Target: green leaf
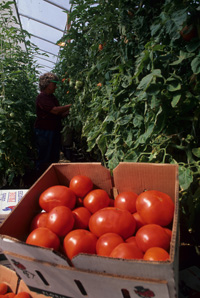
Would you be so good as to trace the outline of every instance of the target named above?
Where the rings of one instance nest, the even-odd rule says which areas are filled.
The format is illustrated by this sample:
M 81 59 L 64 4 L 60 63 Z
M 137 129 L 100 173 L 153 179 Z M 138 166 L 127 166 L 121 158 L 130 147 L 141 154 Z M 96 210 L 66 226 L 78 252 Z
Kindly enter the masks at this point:
M 161 85 L 157 84 L 151 83 L 153 84 L 149 84 L 151 85 L 146 89 L 147 93 L 151 95 L 155 95 L 159 94 L 160 90 L 160 86 Z
M 4 115 L 8 113 L 3 109 L 0 107 L 0 114 Z
M 116 168 L 120 161 L 116 155 L 114 154 L 112 158 L 108 161 L 108 166 L 112 171 L 115 167 Z
M 156 35 L 161 28 L 161 24 L 153 24 L 153 26 L 152 24 L 150 28 L 151 30 L 151 34 L 152 36 Z
M 158 77 L 162 78 L 161 70 L 159 69 L 153 69 L 151 73 L 142 78 L 142 79 L 137 88 L 139 89 L 143 89 L 146 90 L 149 86 L 154 77 Z
M 193 173 L 190 169 L 183 166 L 179 166 L 179 182 L 181 190 L 187 190 L 190 186 L 193 181 Z
M 150 84 L 153 78 L 153 74 L 151 73 L 149 74 L 142 78 L 142 79 L 139 84 L 137 88 L 140 89 L 144 89 L 145 91 Z
M 169 64 L 171 65 L 174 66 L 172 65 L 177 65 L 181 63 L 182 63 L 183 60 L 190 58 L 194 56 L 194 53 L 190 53 L 184 52 L 181 50 L 179 54 L 178 60 L 175 61 Z
M 181 94 L 178 94 L 174 95 L 171 103 L 172 107 L 175 107 L 178 103 L 181 97 Z
M 146 129 L 145 133 L 141 134 L 137 141 L 136 140 L 136 145 L 141 144 L 145 144 L 147 140 L 148 139 L 149 139 L 153 131 L 154 127 L 154 123 L 152 123 L 147 127 L 147 131 Z
M 106 137 L 105 135 L 99 135 L 96 141 L 96 142 L 98 146 L 101 151 L 102 155 L 104 155 L 106 151 L 107 148 Z
M 194 74 L 199 74 L 200 72 L 200 56 L 198 56 L 194 58 L 191 63 L 192 70 Z
M 124 161 L 129 162 L 137 162 L 139 157 L 140 157 L 140 152 L 139 152 L 135 150 L 132 149 L 130 150 L 125 154 Z
M 179 81 L 177 80 L 173 80 L 169 85 L 168 83 L 167 89 L 171 92 L 173 92 L 181 89 L 181 85 Z
M 194 148 L 193 147 L 192 152 L 196 157 L 200 158 L 200 147 L 196 148 Z
M 144 120 L 143 116 L 138 114 L 137 113 L 134 117 L 133 121 L 133 125 L 136 127 L 139 127 L 143 124 Z
M 119 124 L 123 126 L 124 125 L 126 125 L 132 120 L 133 116 L 132 114 L 128 114 L 130 115 L 126 115 L 120 119 L 119 120 Z
M 127 136 L 125 140 L 125 143 L 129 146 L 127 147 L 131 147 L 133 143 L 133 135 L 132 131 L 128 131 Z
M 190 52 L 195 52 L 200 46 L 200 41 L 199 40 L 195 40 L 193 41 L 189 41 L 191 42 L 187 45 L 186 46 L 187 51 Z

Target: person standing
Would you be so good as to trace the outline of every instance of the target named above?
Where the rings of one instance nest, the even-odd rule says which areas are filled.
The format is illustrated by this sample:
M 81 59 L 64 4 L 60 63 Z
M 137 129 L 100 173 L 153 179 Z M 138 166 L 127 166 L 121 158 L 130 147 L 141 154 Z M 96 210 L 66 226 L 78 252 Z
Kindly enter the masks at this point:
M 60 156 L 61 144 L 61 139 L 62 119 L 68 115 L 71 104 L 60 106 L 59 102 L 54 93 L 56 89 L 56 85 L 58 81 L 58 77 L 53 73 L 49 72 L 40 76 L 39 81 L 39 86 L 40 92 L 36 99 L 36 120 L 34 126 L 36 141 L 37 152 L 38 154 L 36 162 L 36 171 L 41 174 L 51 163 L 55 163 L 59 161 Z

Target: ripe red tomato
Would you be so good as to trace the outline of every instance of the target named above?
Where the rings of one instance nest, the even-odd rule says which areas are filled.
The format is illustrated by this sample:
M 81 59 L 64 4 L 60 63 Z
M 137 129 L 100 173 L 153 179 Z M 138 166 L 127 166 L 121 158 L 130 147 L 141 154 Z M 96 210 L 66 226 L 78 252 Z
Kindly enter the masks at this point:
M 114 248 L 110 255 L 110 257 L 116 258 L 129 259 L 143 259 L 143 252 L 135 245 L 131 243 L 122 243 L 120 244 Z
M 95 189 L 91 191 L 84 197 L 83 201 L 83 205 L 92 213 L 96 213 L 95 212 L 101 209 L 109 206 L 110 202 L 110 198 L 106 191 L 102 189 Z
M 166 226 L 170 224 L 172 222 L 174 213 L 174 203 L 171 198 L 170 196 L 165 193 L 158 191 L 154 190 L 150 190 L 148 191 L 142 192 L 138 197 L 136 201 L 136 208 L 142 219 L 148 224 L 157 224 L 162 226 Z
M 125 210 L 121 210 L 114 207 L 108 207 L 101 209 L 94 213 L 90 218 L 89 223 L 89 227 L 90 231 L 96 235 L 98 237 L 106 233 L 116 233 L 120 235 L 123 239 L 125 239 L 133 235 L 135 231 L 136 223 L 132 215 L 129 211 Z
M 7 293 L 9 289 L 8 285 L 4 282 L 0 282 L 0 295 L 3 295 Z
M 32 297 L 31 294 L 27 293 L 29 292 L 23 291 L 22 292 L 18 292 L 15 296 L 17 298 L 31 298 Z
M 83 198 L 87 193 L 93 189 L 93 184 L 92 180 L 88 177 L 83 175 L 75 175 L 70 181 L 69 188 L 73 190 L 73 191 L 76 195 L 77 196 Z
M 96 244 L 96 252 L 98 255 L 105 256 L 109 256 L 113 249 L 119 244 L 124 242 L 123 238 L 119 235 L 115 233 L 106 233 L 99 237 Z
M 97 237 L 89 231 L 84 229 L 77 229 L 68 233 L 65 237 L 63 242 L 63 246 L 66 256 L 71 260 L 72 258 L 80 253 L 95 254 L 96 252 L 96 247 Z
M 16 294 L 12 292 L 9 292 L 5 294 L 3 298 L 13 298 L 17 295 Z
M 192 24 L 188 25 L 184 26 L 184 27 L 180 32 L 180 34 L 185 41 L 189 41 L 193 38 L 197 36 L 197 31 L 194 25 Z
M 48 228 L 55 233 L 60 237 L 61 237 L 65 236 L 68 232 L 72 230 L 74 225 L 74 217 L 71 209 L 65 206 L 56 206 L 58 207 L 54 207 L 48 214 L 46 225 L 47 229 Z
M 136 212 L 132 214 L 134 218 L 136 221 L 136 231 L 141 227 L 146 224 L 145 222 L 141 217 L 138 212 Z
M 136 212 L 136 200 L 138 196 L 137 194 L 131 191 L 125 191 L 120 193 L 116 196 L 116 197 L 114 201 L 114 205 L 115 207 L 120 209 L 130 211 L 128 212 L 132 213 Z
M 152 247 L 160 247 L 166 250 L 168 250 L 169 249 L 170 241 L 168 234 L 165 232 L 164 228 L 159 225 L 153 224 L 147 224 L 140 228 L 136 233 L 136 241 L 139 248 L 144 252 L 146 252 L 146 250 Z
M 145 253 L 143 259 L 149 261 L 165 261 L 169 260 L 170 257 L 168 252 L 162 248 L 158 247 L 152 247 L 148 249 Z
M 164 228 L 165 231 L 168 235 L 170 239 L 171 242 L 172 233 L 172 229 L 171 231 L 169 228 Z
M 99 44 L 98 48 L 100 52 L 101 51 L 103 50 L 103 44 Z
M 42 212 L 40 213 L 39 213 L 35 216 L 33 218 L 31 222 L 30 228 L 30 232 L 39 227 L 45 227 L 46 225 L 47 218 L 48 214 L 47 212 Z
M 128 243 L 133 243 L 137 245 L 136 241 L 136 237 L 134 236 L 132 236 L 128 238 L 124 241 Z
M 60 240 L 58 236 L 53 232 L 49 229 L 45 227 L 41 227 L 32 231 L 28 236 L 26 240 L 26 243 L 29 244 L 44 247 L 49 248 L 53 248 L 54 250 L 58 250 L 60 245 Z
M 74 220 L 74 229 L 88 229 L 89 220 L 91 216 L 91 214 L 89 210 L 87 208 L 83 207 L 79 207 L 77 208 L 72 211 L 74 218 L 75 222 Z
M 47 188 L 44 192 L 43 191 L 39 198 L 39 204 L 41 208 L 47 212 L 48 212 L 52 209 L 57 206 L 65 206 L 71 208 L 69 209 L 73 209 L 75 205 L 76 201 L 76 196 L 74 192 L 69 188 L 65 186 L 60 185 L 57 185 Z
M 138 248 L 139 248 L 136 241 L 136 237 L 134 236 L 132 236 L 128 238 L 125 240 L 126 243 L 130 243 Z

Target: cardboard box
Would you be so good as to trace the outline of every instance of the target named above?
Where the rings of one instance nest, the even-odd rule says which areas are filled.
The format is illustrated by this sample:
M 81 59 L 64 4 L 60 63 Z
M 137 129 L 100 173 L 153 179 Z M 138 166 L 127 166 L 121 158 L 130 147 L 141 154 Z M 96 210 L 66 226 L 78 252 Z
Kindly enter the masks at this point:
M 19 275 L 31 290 L 47 294 L 54 297 L 59 297 L 81 298 L 86 295 L 89 298 L 108 298 L 113 297 L 117 298 L 150 297 L 174 298 L 177 297 L 178 287 L 178 258 L 179 247 L 178 210 L 179 206 L 178 201 L 178 193 L 179 189 L 178 178 L 178 166 L 174 164 L 126 163 L 121 163 L 111 172 L 99 163 L 68 163 L 66 164 L 52 164 L 48 169 L 30 189 L 11 214 L 9 215 L 0 228 L 0 246 L 11 263 Z M 175 205 L 175 210 L 172 231 L 172 239 L 170 249 L 170 261 L 166 262 L 148 262 L 141 260 L 127 260 L 102 257 L 95 255 L 80 254 L 73 259 L 74 268 L 72 267 L 66 258 L 58 253 L 50 249 L 28 245 L 24 242 L 29 232 L 29 228 L 31 220 L 40 209 L 38 201 L 39 195 L 47 188 L 53 185 L 59 184 L 68 186 L 71 178 L 78 174 L 88 175 L 92 180 L 96 188 L 101 188 L 107 191 L 111 197 L 113 194 L 113 189 L 117 189 L 119 193 L 126 190 L 132 190 L 139 194 L 146 189 L 154 189 L 162 191 L 170 195 L 174 201 Z
M 4 190 L 0 190 L 0 226 L 5 219 L 9 213 L 13 210 L 20 200 L 21 200 L 28 190 L 29 189 L 2 189 Z

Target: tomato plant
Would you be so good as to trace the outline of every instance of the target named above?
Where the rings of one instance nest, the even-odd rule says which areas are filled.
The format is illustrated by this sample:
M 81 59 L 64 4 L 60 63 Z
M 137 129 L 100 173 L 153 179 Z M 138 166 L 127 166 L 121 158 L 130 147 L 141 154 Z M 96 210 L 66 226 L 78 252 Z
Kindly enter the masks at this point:
M 169 253 L 165 250 L 163 248 L 157 247 L 152 247 L 148 249 L 147 250 L 144 254 L 143 259 L 149 261 L 166 261 L 170 259 Z
M 171 197 L 168 195 L 162 192 L 154 190 L 149 190 L 141 193 L 138 197 L 136 201 L 136 207 L 137 211 L 141 217 L 145 222 L 149 224 L 152 223 L 160 225 L 165 226 L 169 225 L 172 221 L 174 214 L 174 204 Z
M 93 214 L 92 215 L 89 221 L 89 227 L 90 231 L 96 235 L 98 237 L 106 233 L 116 233 L 120 235 L 123 239 L 125 239 L 133 235 L 135 231 L 136 225 L 136 223 L 132 215 L 129 211 L 125 210 L 121 210 L 114 207 L 108 207 L 99 210 Z
M 71 209 L 65 206 L 56 206 L 50 210 L 47 217 L 46 226 L 48 228 L 55 233 L 60 237 L 64 237 L 67 233 L 73 229 L 74 223 L 75 220 Z
M 97 238 L 94 234 L 87 230 L 83 229 L 78 229 L 70 232 L 65 236 L 63 243 L 64 252 L 69 259 L 73 259 L 72 258 L 80 253 L 96 254 L 96 246 Z
M 73 190 L 77 197 L 83 198 L 87 193 L 93 189 L 93 184 L 92 180 L 88 177 L 83 175 L 75 175 L 70 181 L 69 188 Z
M 146 250 L 152 247 L 160 247 L 166 250 L 168 250 L 170 245 L 170 239 L 168 235 L 165 231 L 164 228 L 156 224 L 147 224 L 140 228 L 136 233 L 136 241 L 139 248 L 144 252 L 146 252 Z
M 53 232 L 49 229 L 45 227 L 40 227 L 38 228 L 37 228 L 30 233 L 27 238 L 26 241 L 27 244 L 39 246 L 48 248 L 52 248 L 56 250 L 58 250 L 60 245 L 60 240 L 58 236 Z
M 72 211 L 74 218 L 74 229 L 88 229 L 89 222 L 90 216 L 91 218 L 91 213 L 87 208 L 83 207 L 77 207 Z
M 110 256 L 110 254 L 115 247 L 119 244 L 124 242 L 123 238 L 118 234 L 114 233 L 106 233 L 102 235 L 98 238 L 96 245 L 96 252 L 98 255 L 105 256 Z
M 143 253 L 141 249 L 135 245 L 131 243 L 122 243 L 120 244 L 114 248 L 110 255 L 110 257 L 116 258 L 131 259 L 143 259 Z
M 95 189 L 91 191 L 84 197 L 83 201 L 83 205 L 92 213 L 96 213 L 95 212 L 101 209 L 109 206 L 110 202 L 110 198 L 106 191 L 102 189 Z
M 66 186 L 60 185 L 56 185 L 48 188 L 44 191 L 41 194 L 39 198 L 39 204 L 41 208 L 47 212 L 48 212 L 53 208 L 57 206 L 65 206 L 71 208 L 69 209 L 73 209 L 75 205 L 76 201 L 76 196 L 74 192 L 71 189 Z
M 3 57 L 0 64 L 0 71 L 1 75 L 0 84 L 0 141 L 1 145 L 0 160 L 0 186 L 15 187 L 23 188 L 23 183 L 27 183 L 27 175 L 31 175 L 30 172 L 34 171 L 36 152 L 33 140 L 33 126 L 35 118 L 34 110 L 35 99 L 37 95 L 37 73 L 35 63 L 33 60 L 33 53 L 37 53 L 36 47 L 28 41 L 28 32 L 19 29 L 19 25 L 16 17 L 14 13 L 12 2 L 8 1 L 1 1 L 0 6 L 1 16 L 0 21 L 1 33 L 0 31 L 1 47 L 1 54 Z M 24 49 L 20 46 L 23 44 Z M 21 181 L 21 187 L 19 185 Z
M 136 212 L 136 200 L 138 196 L 137 194 L 131 191 L 125 191 L 127 192 L 122 192 L 117 195 L 114 201 L 114 205 L 115 207 L 120 209 L 130 211 L 128 212 L 132 213 Z

